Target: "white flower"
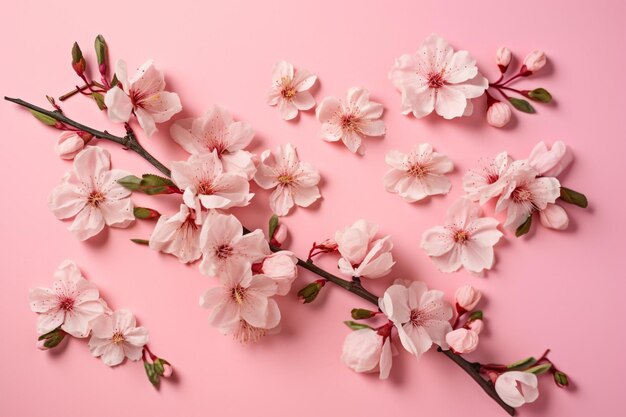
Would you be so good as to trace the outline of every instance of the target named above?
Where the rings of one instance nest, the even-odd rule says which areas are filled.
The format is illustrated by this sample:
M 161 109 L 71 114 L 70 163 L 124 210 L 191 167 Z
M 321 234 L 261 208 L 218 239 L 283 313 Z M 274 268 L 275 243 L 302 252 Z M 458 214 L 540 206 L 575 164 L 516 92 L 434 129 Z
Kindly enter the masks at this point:
M 93 333 L 89 343 L 89 347 L 94 357 L 100 357 L 105 364 L 109 366 L 114 366 L 120 364 L 126 358 L 133 361 L 138 361 L 142 356 L 143 346 L 148 343 L 148 331 L 143 327 L 136 327 L 136 323 L 135 318 L 131 312 L 127 310 L 117 310 L 110 316 L 106 315 L 102 315 L 93 322 Z

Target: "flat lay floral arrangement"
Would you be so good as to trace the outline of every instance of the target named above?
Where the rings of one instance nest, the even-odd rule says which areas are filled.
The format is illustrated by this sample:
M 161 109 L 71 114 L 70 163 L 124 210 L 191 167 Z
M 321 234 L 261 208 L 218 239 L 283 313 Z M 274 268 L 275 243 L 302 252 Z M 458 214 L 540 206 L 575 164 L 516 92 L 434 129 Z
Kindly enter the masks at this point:
M 424 282 L 394 275 L 393 238 L 379 234 L 378 225 L 356 217 L 351 225 L 337 225 L 334 236 L 312 236 L 309 254 L 300 257 L 284 247 L 289 231 L 281 219 L 296 210 L 305 209 L 323 197 L 322 171 L 297 150 L 297 143 L 284 143 L 257 155 L 247 150 L 255 135 L 253 128 L 218 104 L 207 103 L 205 113 L 192 118 L 176 118 L 183 108 L 179 95 L 167 90 L 164 75 L 150 59 L 133 73 L 122 60 L 111 60 L 105 39 L 100 35 L 95 38 L 95 59 L 88 62 L 77 43 L 71 49 L 71 66 L 80 80 L 76 88 L 57 98 L 48 97 L 48 108 L 15 98 L 4 98 L 29 110 L 35 118 L 59 132 L 55 152 L 72 166 L 49 195 L 48 206 L 54 216 L 69 223 L 68 230 L 82 241 L 95 237 L 107 227 L 123 228 L 138 220 L 154 223 L 150 236 L 137 236 L 132 243 L 176 257 L 182 264 L 196 263 L 201 274 L 210 278 L 209 287 L 199 298 L 199 305 L 208 310 L 209 324 L 239 342 L 252 344 L 280 334 L 280 297 L 297 297 L 304 304 L 313 302 L 333 285 L 358 296 L 355 307 L 342 318 L 348 328 L 341 355 L 342 362 L 356 372 L 376 373 L 384 380 L 392 373 L 393 358 L 403 350 L 418 358 L 432 348 L 458 365 L 511 416 L 516 408 L 539 398 L 539 375 L 563 387 L 569 386 L 569 376 L 545 353 L 502 363 L 470 362 L 462 356 L 477 350 L 487 314 L 480 309 L 482 293 L 468 284 L 458 288 L 450 305 L 443 292 L 428 288 Z M 539 225 L 560 231 L 569 227 L 567 209 L 587 208 L 587 197 L 560 182 L 559 175 L 572 161 L 572 151 L 562 141 L 531 143 L 527 155 L 486 155 L 462 176 L 463 197 L 448 203 L 448 210 L 417 238 L 415 247 L 424 251 L 439 270 L 451 274 L 462 268 L 481 278 L 493 267 L 499 241 L 520 238 Z M 501 76 L 492 82 L 482 75 L 468 51 L 455 51 L 442 37 L 432 34 L 414 52 L 403 55 L 390 64 L 389 82 L 400 93 L 401 109 L 411 123 L 423 117 L 461 118 L 472 114 L 477 100 L 486 100 L 485 122 L 498 129 L 508 124 L 514 111 L 534 113 L 534 106 L 549 105 L 553 98 L 546 88 L 533 86 L 531 77 L 545 66 L 548 58 L 541 50 L 529 51 L 519 68 L 512 68 L 512 52 L 503 46 L 494 55 Z M 267 104 L 277 108 L 277 122 L 294 120 L 301 111 L 314 111 L 320 125 L 319 139 L 345 144 L 345 158 L 381 158 L 389 167 L 379 186 L 398 196 L 397 204 L 420 204 L 431 196 L 447 194 L 453 185 L 447 175 L 453 170 L 455 156 L 441 154 L 431 143 L 415 143 L 410 147 L 378 155 L 366 153 L 367 138 L 389 135 L 382 117 L 385 105 L 371 100 L 367 87 L 357 86 L 318 101 L 311 92 L 319 76 L 283 60 L 268 70 Z M 108 366 L 141 361 L 149 381 L 156 386 L 175 372 L 173 364 L 149 350 L 149 330 L 137 322 L 131 310 L 111 308 L 86 276 L 98 273 L 67 259 L 57 267 L 50 285 L 31 289 L 29 295 L 30 307 L 37 317 L 38 348 L 53 349 L 69 338 L 86 339 L 89 352 Z M 173 118 L 168 137 L 190 154 L 186 161 L 158 161 L 147 150 L 158 125 Z M 84 99 L 108 120 L 104 129 L 81 124 L 62 111 L 63 101 Z M 263 227 L 255 229 L 230 213 L 230 208 L 266 203 L 274 214 Z M 134 173 L 111 166 L 116 151 L 125 147 L 153 165 L 154 172 Z M 159 213 L 157 201 L 168 194 L 181 201 L 177 213 Z M 367 290 L 369 279 L 394 278 L 382 295 Z M 337 271 L 329 272 L 315 264 L 318 257 L 336 257 Z M 294 288 L 300 267 L 320 277 Z M 142 207 L 133 204 L 135 192 L 154 197 L 154 206 Z M 257 187 L 271 191 L 268 201 L 260 201 L 252 191 Z M 522 238 L 541 239 L 540 233 Z

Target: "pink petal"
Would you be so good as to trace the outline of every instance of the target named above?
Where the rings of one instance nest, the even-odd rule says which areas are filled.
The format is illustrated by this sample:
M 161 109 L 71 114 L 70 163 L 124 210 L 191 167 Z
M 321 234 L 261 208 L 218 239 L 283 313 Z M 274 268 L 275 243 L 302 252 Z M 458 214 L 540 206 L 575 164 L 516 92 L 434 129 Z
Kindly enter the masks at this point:
M 457 271 L 462 265 L 461 255 L 461 251 L 458 245 L 453 245 L 453 248 L 449 251 L 439 256 L 432 256 L 431 258 L 436 267 L 441 271 L 448 273 Z
M 428 256 L 441 256 L 451 251 L 454 246 L 454 241 L 450 235 L 450 231 L 446 228 L 442 226 L 436 226 L 436 227 L 426 230 L 422 237 L 421 246 L 425 251 Z
M 367 136 L 375 137 L 384 135 L 386 131 L 385 123 L 381 120 L 362 120 L 359 124 L 359 130 Z
M 62 183 L 53 189 L 53 190 L 49 197 L 48 206 L 49 208 L 58 219 L 65 219 L 70 218 L 76 215 L 85 207 L 86 201 L 85 197 L 80 194 L 80 189 L 75 185 L 68 183 Z
M 308 90 L 316 83 L 317 77 L 309 72 L 308 70 L 301 69 L 296 71 L 292 81 L 292 83 L 296 88 L 296 92 L 302 92 Z
M 37 333 L 41 335 L 49 332 L 55 329 L 60 326 L 63 322 L 65 317 L 65 312 L 62 310 L 58 310 L 56 311 L 52 311 L 48 313 L 42 313 L 37 316 Z
M 341 102 L 336 98 L 331 96 L 323 99 L 316 109 L 316 116 L 320 122 L 324 123 L 330 121 L 337 113 L 341 112 Z
M 299 187 L 295 189 L 292 193 L 293 198 L 295 204 L 301 207 L 308 207 L 318 199 L 322 196 L 321 195 L 317 186 L 311 187 Z
M 182 111 L 182 107 L 179 96 L 175 93 L 165 91 L 161 91 L 141 101 L 141 108 L 148 112 L 156 123 L 162 123 L 169 120 L 174 115 Z
M 142 129 L 145 133 L 147 137 L 152 136 L 157 130 L 155 122 L 152 115 L 147 111 L 141 108 L 135 109 L 135 114 L 140 125 Z
M 296 105 L 292 101 L 283 99 L 278 101 L 278 110 L 281 117 L 285 120 L 291 120 L 295 118 L 298 114 L 298 109 Z
M 494 263 L 494 251 L 492 246 L 482 246 L 472 241 L 468 241 L 463 245 L 462 250 L 461 259 L 464 267 L 469 271 L 478 273 L 486 269 L 491 269 Z
M 293 103 L 298 110 L 308 110 L 314 107 L 316 103 L 312 95 L 307 90 L 302 92 L 298 92 L 293 98 Z
M 379 364 L 379 379 L 388 379 L 392 365 L 392 359 L 391 338 L 389 337 L 385 339 L 382 347 L 380 359 Z
M 275 64 L 272 73 L 272 82 L 274 85 L 281 84 L 283 78 L 286 78 L 291 81 L 294 77 L 294 70 L 293 65 L 285 61 L 280 61 Z
M 437 90 L 437 96 L 435 104 L 435 109 L 438 114 L 446 119 L 450 119 L 463 116 L 467 104 L 467 100 L 464 94 L 457 90 L 444 85 Z
M 107 112 L 108 116 L 111 121 L 120 123 L 127 122 L 130 118 L 133 108 L 132 102 L 130 98 L 123 90 L 116 86 L 108 90 L 104 98 L 105 105 L 107 106 Z
M 294 199 L 291 192 L 290 188 L 282 185 L 279 185 L 272 193 L 270 196 L 270 207 L 273 212 L 279 216 L 283 216 L 287 215 L 294 204 Z
M 68 229 L 68 230 L 76 235 L 79 240 L 84 241 L 96 235 L 102 231 L 105 225 L 105 222 L 101 210 L 92 206 L 85 206 L 78 214 Z

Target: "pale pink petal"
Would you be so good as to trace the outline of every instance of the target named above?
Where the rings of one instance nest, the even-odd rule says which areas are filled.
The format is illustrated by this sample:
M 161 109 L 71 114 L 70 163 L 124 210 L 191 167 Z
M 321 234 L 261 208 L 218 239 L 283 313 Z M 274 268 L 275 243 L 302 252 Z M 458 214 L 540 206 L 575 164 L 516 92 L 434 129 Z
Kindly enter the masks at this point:
M 316 112 L 316 116 L 320 122 L 324 123 L 330 121 L 337 113 L 341 112 L 341 105 L 340 101 L 336 98 L 331 96 L 323 99 L 321 103 L 317 107 Z
M 359 130 L 364 134 L 372 137 L 381 136 L 385 134 L 386 130 L 385 123 L 381 120 L 362 120 L 359 124 Z
M 135 108 L 135 114 L 140 125 L 142 129 L 145 133 L 147 137 L 151 137 L 157 130 L 154 118 L 152 116 L 149 112 L 141 108 Z
M 127 198 L 115 201 L 105 200 L 99 207 L 105 222 L 109 226 L 123 228 L 128 227 L 135 219 L 133 211 L 133 204 L 131 198 Z
M 437 96 L 435 105 L 435 109 L 438 114 L 446 119 L 450 119 L 463 116 L 467 103 L 466 96 L 461 92 L 447 86 L 443 86 L 437 90 Z
M 68 229 L 68 230 L 76 235 L 79 240 L 84 241 L 96 235 L 102 231 L 105 225 L 105 222 L 101 210 L 92 206 L 85 206 L 78 214 Z
M 164 91 L 160 91 L 144 99 L 141 103 L 141 108 L 148 112 L 156 123 L 162 123 L 169 120 L 173 115 L 182 111 L 182 107 L 179 96 L 176 93 Z
M 436 226 L 436 227 L 426 230 L 422 237 L 421 246 L 425 251 L 428 256 L 441 256 L 451 251 L 454 246 L 454 241 L 448 229 L 442 226 Z
M 315 100 L 311 94 L 307 91 L 303 91 L 297 93 L 293 98 L 293 103 L 298 110 L 309 110 L 315 106 Z
M 470 239 L 477 244 L 484 247 L 494 246 L 500 239 L 503 235 L 497 228 L 499 222 L 497 219 L 484 217 L 473 220 L 468 226 L 470 233 Z
M 389 337 L 385 339 L 382 347 L 380 359 L 379 364 L 379 379 L 388 379 L 392 365 L 392 355 L 391 338 Z
M 463 82 L 473 78 L 478 74 L 478 70 L 476 66 L 476 61 L 471 57 L 467 51 L 458 51 L 453 54 L 446 68 L 446 81 L 451 84 L 455 84 Z
M 279 100 L 278 105 L 278 110 L 281 117 L 285 120 L 291 120 L 295 118 L 298 114 L 298 109 L 296 105 L 292 101 L 283 99 L 284 100 Z
M 471 241 L 467 241 L 462 247 L 461 259 L 464 267 L 469 271 L 477 273 L 482 271 L 485 269 L 491 269 L 494 263 L 494 251 L 492 246 L 483 246 Z
M 431 348 L 433 343 L 426 329 L 420 326 L 414 326 L 408 323 L 400 327 L 404 330 L 402 331 L 398 330 L 402 344 L 405 348 L 405 349 L 419 358 L 420 356 Z
M 302 92 L 311 88 L 315 83 L 318 78 L 307 70 L 301 69 L 296 71 L 292 82 L 295 87 L 297 92 Z
M 301 207 L 307 207 L 309 206 L 321 197 L 321 195 L 317 186 L 312 187 L 298 187 L 293 190 L 292 194 L 295 204 Z
M 69 183 L 62 183 L 53 189 L 48 201 L 48 207 L 58 219 L 65 219 L 73 217 L 81 211 L 86 206 L 86 200 L 85 196 L 81 195 L 79 188 L 73 184 Z
M 290 188 L 282 185 L 278 185 L 278 187 L 274 190 L 270 196 L 270 207 L 274 213 L 279 216 L 283 216 L 287 215 L 294 204 L 294 199 Z
M 430 257 L 435 265 L 440 271 L 448 273 L 457 271 L 462 265 L 461 252 L 459 245 L 454 244 L 451 250 L 439 256 Z
M 120 123 L 127 122 L 130 118 L 133 108 L 132 102 L 130 98 L 123 90 L 116 86 L 108 90 L 104 98 L 105 105 L 107 106 L 107 112 L 108 116 L 111 121 Z
M 37 333 L 41 335 L 49 332 L 55 329 L 60 326 L 64 322 L 65 314 L 63 310 L 54 310 L 47 313 L 42 313 L 37 316 Z
M 294 70 L 293 65 L 285 61 L 280 61 L 275 64 L 272 73 L 272 82 L 275 86 L 281 84 L 284 78 L 289 79 L 287 80 L 292 80 L 294 76 Z

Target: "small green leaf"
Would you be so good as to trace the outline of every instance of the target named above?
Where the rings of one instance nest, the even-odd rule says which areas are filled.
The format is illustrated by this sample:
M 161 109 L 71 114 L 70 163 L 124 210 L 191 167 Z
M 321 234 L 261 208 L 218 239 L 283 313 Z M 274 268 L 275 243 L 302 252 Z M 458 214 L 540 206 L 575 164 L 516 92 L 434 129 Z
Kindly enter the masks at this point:
M 372 327 L 365 324 L 352 321 L 344 321 L 344 324 L 353 330 L 368 329 L 373 329 Z
M 44 124 L 48 126 L 55 126 L 58 122 L 52 117 L 42 113 L 35 110 L 29 109 L 29 110 L 34 117 L 38 120 Z
M 105 110 L 107 109 L 106 105 L 104 101 L 104 97 L 101 93 L 93 92 L 95 93 L 91 93 L 91 97 L 93 98 L 97 105 L 100 110 Z
M 534 365 L 537 361 L 533 356 L 526 358 L 515 362 L 506 366 L 509 369 L 526 368 L 526 367 Z
M 270 239 L 273 237 L 277 227 L 279 223 L 279 219 L 277 215 L 273 214 L 269 220 L 269 224 L 268 235 Z
M 565 187 L 560 187 L 560 199 L 568 203 L 573 204 L 579 207 L 584 208 L 588 208 L 588 201 L 585 195 Z
M 134 216 L 139 219 L 155 219 L 159 217 L 160 217 L 160 213 L 154 209 L 142 207 L 134 207 L 133 212 L 134 210 Z
M 468 321 L 481 320 L 483 319 L 483 312 L 480 310 L 478 310 L 471 313 L 468 319 Z
M 569 381 L 568 376 L 564 373 L 560 371 L 556 371 L 553 375 L 556 384 L 560 387 L 565 387 L 569 385 Z
M 355 308 L 351 310 L 351 315 L 353 319 L 357 320 L 368 319 L 373 317 L 378 313 L 367 309 Z
M 537 365 L 526 370 L 526 372 L 528 372 L 532 373 L 536 375 L 539 375 L 544 373 L 551 369 L 552 365 L 550 363 L 547 363 L 543 364 Z
M 527 113 L 535 113 L 534 109 L 528 101 L 511 97 L 510 96 L 509 101 L 517 110 Z
M 134 191 L 142 192 L 149 195 L 168 194 L 176 193 L 180 191 L 172 181 L 166 178 L 151 174 L 144 174 L 141 179 L 133 175 L 124 177 L 118 180 L 118 183 L 129 190 Z
M 149 245 L 149 240 L 143 239 L 131 238 L 133 239 L 129 239 L 133 242 L 140 245 Z
M 527 217 L 527 219 L 516 229 L 515 234 L 515 236 L 518 237 L 522 236 L 528 233 L 530 230 L 532 222 L 532 214 Z
M 299 291 L 297 294 L 300 301 L 305 304 L 310 303 L 316 299 L 319 294 L 320 290 L 322 289 L 325 284 L 325 280 L 317 280 L 307 285 Z
M 551 95 L 546 89 L 542 88 L 537 88 L 527 93 L 527 96 L 532 99 L 543 103 L 548 103 L 552 101 L 552 97 Z
M 144 367 L 149 380 L 152 384 L 152 385 L 157 386 L 159 383 L 159 376 L 155 369 L 154 364 L 151 364 L 147 362 L 144 362 Z

